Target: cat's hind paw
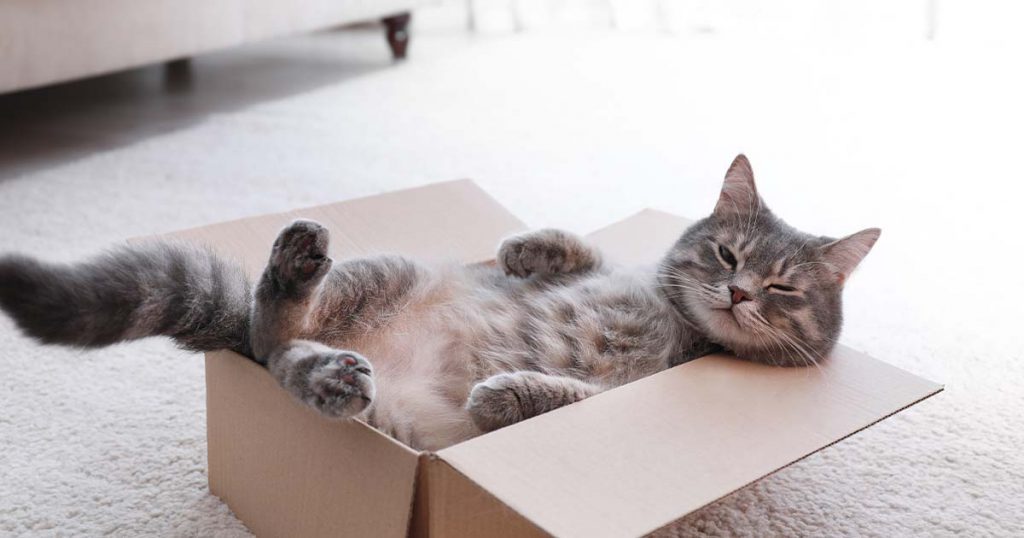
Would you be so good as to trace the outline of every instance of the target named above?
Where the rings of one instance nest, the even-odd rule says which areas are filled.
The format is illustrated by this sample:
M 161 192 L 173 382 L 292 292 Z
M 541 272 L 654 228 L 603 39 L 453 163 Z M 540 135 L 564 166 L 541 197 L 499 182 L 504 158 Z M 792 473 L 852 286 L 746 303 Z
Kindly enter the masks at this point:
M 533 371 L 519 371 L 511 373 L 503 373 L 492 376 L 474 386 L 470 392 L 466 407 L 475 425 L 485 432 L 501 428 L 539 415 L 584 399 L 601 391 L 600 387 L 574 378 L 550 375 Z
M 329 231 L 317 222 L 299 219 L 293 222 L 281 231 L 274 243 L 268 268 L 271 272 L 276 282 L 281 288 L 298 290 L 311 288 L 316 285 L 331 268 L 332 260 L 327 255 L 329 240 Z
M 528 417 L 522 408 L 523 401 L 517 392 L 522 381 L 516 374 L 503 373 L 492 376 L 486 380 L 475 385 L 470 392 L 466 407 L 475 425 L 483 431 L 488 432 L 513 424 Z

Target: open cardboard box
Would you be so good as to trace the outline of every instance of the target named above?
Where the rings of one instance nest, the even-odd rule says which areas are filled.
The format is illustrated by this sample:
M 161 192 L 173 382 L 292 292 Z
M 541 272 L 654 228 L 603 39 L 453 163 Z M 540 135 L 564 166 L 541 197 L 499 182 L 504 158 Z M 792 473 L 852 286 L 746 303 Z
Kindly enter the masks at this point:
M 774 368 L 719 355 L 704 357 L 552 412 L 434 453 L 419 453 L 359 421 L 333 422 L 291 399 L 261 367 L 230 351 L 210 353 L 206 356 L 209 487 L 258 536 L 448 537 L 509 536 L 623 537 L 644 535 L 940 391 L 943 387 L 841 346 L 818 368 Z M 527 227 L 470 181 L 456 181 L 285 213 L 256 217 L 184 231 L 172 236 L 204 242 L 242 261 L 254 277 L 262 270 L 278 230 L 297 217 L 319 220 L 331 230 L 334 259 L 393 251 L 424 259 L 457 259 L 469 263 L 491 259 L 501 238 Z M 637 264 L 656 261 L 688 224 L 688 220 L 650 209 L 589 235 L 611 260 Z

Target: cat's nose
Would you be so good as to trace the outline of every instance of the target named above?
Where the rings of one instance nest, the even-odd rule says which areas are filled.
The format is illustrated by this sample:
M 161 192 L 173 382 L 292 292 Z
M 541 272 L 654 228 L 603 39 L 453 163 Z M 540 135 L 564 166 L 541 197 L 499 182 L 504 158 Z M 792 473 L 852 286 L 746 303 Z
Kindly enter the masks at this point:
M 747 292 L 741 288 L 735 285 L 731 285 L 727 287 L 731 293 L 731 300 L 733 305 L 738 304 L 742 302 L 751 300 L 751 298 Z

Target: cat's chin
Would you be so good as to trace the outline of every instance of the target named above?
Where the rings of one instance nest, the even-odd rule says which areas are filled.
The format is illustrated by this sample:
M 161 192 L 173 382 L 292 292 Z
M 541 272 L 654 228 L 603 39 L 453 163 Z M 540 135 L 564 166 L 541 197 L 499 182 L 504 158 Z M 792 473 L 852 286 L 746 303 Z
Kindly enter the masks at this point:
M 751 329 L 747 328 L 735 309 L 725 308 L 706 308 L 702 315 L 704 325 L 710 339 L 726 348 L 739 358 L 753 362 L 782 366 L 796 366 L 801 365 L 790 357 L 782 357 L 778 356 L 777 350 L 763 348 L 751 342 L 755 339 L 751 334 Z
M 702 323 L 708 335 L 713 341 L 731 348 L 739 346 L 745 347 L 748 339 L 747 331 L 731 309 L 723 308 L 706 308 L 700 313 Z

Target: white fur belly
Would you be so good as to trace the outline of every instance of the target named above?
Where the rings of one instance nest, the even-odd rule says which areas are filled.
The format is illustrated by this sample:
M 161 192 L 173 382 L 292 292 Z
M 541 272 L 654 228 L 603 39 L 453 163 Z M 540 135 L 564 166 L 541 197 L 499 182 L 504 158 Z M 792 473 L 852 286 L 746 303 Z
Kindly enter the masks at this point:
M 448 297 L 432 297 L 409 306 L 387 324 L 360 337 L 347 339 L 338 346 L 355 351 L 366 357 L 373 364 L 376 393 L 374 402 L 363 416 L 368 423 L 411 447 L 422 450 L 436 450 L 473 437 L 482 433 L 473 425 L 465 408 L 466 399 L 475 381 L 469 358 L 446 325 L 450 318 L 444 315 Z

